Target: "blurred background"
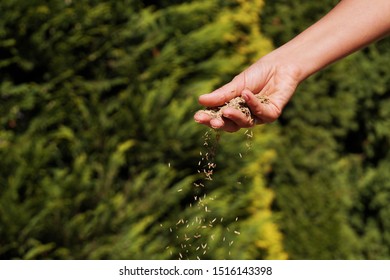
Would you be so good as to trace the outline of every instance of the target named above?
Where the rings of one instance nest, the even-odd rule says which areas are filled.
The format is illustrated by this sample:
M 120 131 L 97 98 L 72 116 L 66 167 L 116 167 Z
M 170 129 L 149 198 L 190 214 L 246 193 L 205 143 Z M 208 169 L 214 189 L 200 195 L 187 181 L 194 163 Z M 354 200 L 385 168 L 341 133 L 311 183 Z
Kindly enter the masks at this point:
M 286 42 L 328 12 L 339 1 L 269 0 L 163 0 L 157 1 L 115 0 L 0 0 L 0 259 L 390 259 L 390 39 L 385 39 L 327 68 L 303 82 L 277 122 L 232 134 L 218 133 L 193 122 L 193 115 L 199 108 L 197 97 L 224 84 L 263 55 Z

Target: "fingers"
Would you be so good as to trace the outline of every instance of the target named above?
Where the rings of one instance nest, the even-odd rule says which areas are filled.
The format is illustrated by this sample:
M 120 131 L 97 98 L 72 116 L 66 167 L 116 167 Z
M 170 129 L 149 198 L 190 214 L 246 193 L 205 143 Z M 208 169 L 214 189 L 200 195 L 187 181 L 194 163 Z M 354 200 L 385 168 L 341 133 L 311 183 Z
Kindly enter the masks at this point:
M 242 96 L 252 113 L 257 119 L 257 124 L 264 123 L 270 123 L 276 120 L 280 116 L 281 112 L 281 106 L 272 101 L 272 96 L 261 96 L 259 97 L 254 95 L 249 89 L 243 89 Z
M 231 120 L 234 124 L 241 128 L 246 128 L 251 127 L 254 125 L 254 121 L 250 118 L 244 114 L 239 110 L 231 108 L 225 108 L 223 111 L 223 116 L 227 119 Z
M 194 116 L 195 121 L 198 123 L 203 124 L 210 127 L 210 128 L 217 129 L 221 129 L 228 132 L 234 132 L 238 131 L 241 127 L 239 126 L 233 121 L 227 118 L 223 117 L 214 117 L 202 110 L 199 110 Z

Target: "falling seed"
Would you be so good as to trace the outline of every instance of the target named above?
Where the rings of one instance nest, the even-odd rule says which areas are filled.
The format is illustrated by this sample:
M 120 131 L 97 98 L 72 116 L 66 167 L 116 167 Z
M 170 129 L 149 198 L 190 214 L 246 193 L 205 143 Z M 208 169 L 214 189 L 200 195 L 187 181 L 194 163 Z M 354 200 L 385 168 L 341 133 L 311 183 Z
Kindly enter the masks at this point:
M 216 221 L 216 218 L 215 218 L 210 222 L 213 223 Z
M 201 244 L 202 249 L 205 249 L 207 247 L 207 243 L 205 244 Z
M 201 259 L 197 256 L 196 258 L 199 260 Z
M 239 221 L 237 220 L 240 218 L 236 217 L 235 221 Z
M 172 228 L 170 228 L 170 232 L 172 232 Z
M 180 253 L 179 252 L 180 258 L 183 258 L 182 254 Z
M 177 191 L 179 192 L 183 191 L 182 190 L 182 188 Z
M 168 165 L 169 169 L 171 167 L 171 163 L 169 161 Z
M 196 249 L 197 252 L 200 248 L 200 247 L 199 245 Z
M 234 231 L 235 234 L 240 235 L 240 232 L 238 231 Z
M 227 231 L 230 232 L 230 231 L 229 227 L 226 227 Z
M 205 255 L 207 251 L 205 250 L 203 253 L 203 255 Z

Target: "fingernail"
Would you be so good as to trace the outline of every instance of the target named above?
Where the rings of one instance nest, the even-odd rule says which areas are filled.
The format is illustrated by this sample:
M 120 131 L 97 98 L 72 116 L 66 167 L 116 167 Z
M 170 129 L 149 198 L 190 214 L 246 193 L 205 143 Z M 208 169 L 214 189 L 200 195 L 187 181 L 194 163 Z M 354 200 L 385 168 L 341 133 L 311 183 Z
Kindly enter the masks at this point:
M 222 115 L 227 118 L 231 117 L 230 116 L 230 114 L 225 112 L 226 111 L 222 111 Z
M 223 122 L 223 121 L 216 119 L 214 119 L 210 121 L 210 124 L 212 128 L 216 129 L 222 127 L 224 123 Z
M 248 102 L 249 98 L 248 94 L 244 93 L 243 92 L 242 96 L 246 102 L 247 100 Z

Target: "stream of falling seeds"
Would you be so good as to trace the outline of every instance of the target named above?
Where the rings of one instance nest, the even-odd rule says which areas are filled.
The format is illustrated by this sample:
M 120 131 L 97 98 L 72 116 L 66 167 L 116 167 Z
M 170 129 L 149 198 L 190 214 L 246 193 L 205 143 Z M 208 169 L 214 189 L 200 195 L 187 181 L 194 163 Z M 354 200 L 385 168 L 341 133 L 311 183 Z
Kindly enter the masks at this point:
M 188 218 L 180 217 L 174 226 L 168 229 L 174 238 L 180 240 L 180 245 L 177 255 L 178 259 L 187 259 L 196 257 L 198 259 L 207 258 L 207 253 L 210 248 L 210 243 L 219 242 L 229 247 L 233 245 L 232 235 L 229 227 L 225 227 L 225 233 L 222 234 L 220 240 L 215 240 L 217 239 L 211 230 L 214 227 L 219 226 L 223 227 L 224 217 L 217 217 L 213 214 L 212 203 L 217 197 L 209 197 L 205 191 L 205 184 L 209 181 L 213 180 L 213 175 L 217 166 L 214 161 L 216 155 L 221 132 L 210 130 L 204 134 L 204 151 L 199 153 L 200 157 L 198 164 L 198 173 L 201 174 L 204 180 L 199 180 L 193 183 L 195 193 L 192 202 L 188 203 L 190 208 L 195 207 L 198 214 L 194 217 Z M 251 149 L 251 139 L 253 135 L 251 130 L 247 130 L 245 133 L 248 141 L 246 143 L 247 151 Z M 238 230 L 231 231 L 237 236 L 241 234 Z M 165 249 L 170 250 L 170 254 L 173 255 L 170 246 Z M 240 153 L 238 153 L 241 159 L 244 156 Z M 236 217 L 235 222 L 238 222 L 238 217 Z M 215 132 L 215 139 L 212 138 Z M 178 192 L 183 191 L 180 188 Z M 230 249 L 228 253 L 230 256 Z

